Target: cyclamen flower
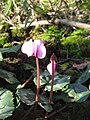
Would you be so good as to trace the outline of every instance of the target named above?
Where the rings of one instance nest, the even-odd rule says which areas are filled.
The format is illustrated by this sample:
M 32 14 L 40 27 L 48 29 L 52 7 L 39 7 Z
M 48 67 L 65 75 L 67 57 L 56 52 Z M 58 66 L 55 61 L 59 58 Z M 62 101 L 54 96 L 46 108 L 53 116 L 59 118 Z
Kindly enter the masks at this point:
M 47 69 L 51 76 L 52 74 L 52 62 L 51 62 L 47 65 Z M 56 69 L 56 62 L 54 60 L 54 73 Z
M 52 82 L 51 83 L 51 87 L 49 99 L 49 101 L 50 105 L 52 101 L 53 91 L 54 79 L 54 75 L 56 68 L 56 63 L 57 59 L 54 53 L 51 55 L 50 62 L 52 63 L 48 64 L 47 68 L 51 76 Z
M 35 102 L 36 100 L 36 105 L 37 107 L 39 97 L 40 83 L 40 71 L 38 58 L 42 59 L 43 58 L 46 56 L 46 49 L 42 41 L 38 40 L 33 41 L 31 38 L 29 41 L 25 42 L 22 46 L 21 51 L 26 54 L 27 54 L 28 57 L 33 56 L 37 57 L 36 58 L 36 62 L 37 74 L 37 86 L 36 97 Z
M 51 76 L 53 72 L 54 73 L 56 69 L 56 63 L 57 59 L 54 53 L 51 55 L 50 62 L 47 66 L 47 69 L 49 72 Z
M 42 41 L 38 40 L 33 41 L 31 38 L 29 41 L 25 42 L 22 46 L 21 51 L 26 54 L 27 54 L 28 57 L 33 56 L 34 56 L 41 59 L 45 57 L 46 55 L 46 49 Z

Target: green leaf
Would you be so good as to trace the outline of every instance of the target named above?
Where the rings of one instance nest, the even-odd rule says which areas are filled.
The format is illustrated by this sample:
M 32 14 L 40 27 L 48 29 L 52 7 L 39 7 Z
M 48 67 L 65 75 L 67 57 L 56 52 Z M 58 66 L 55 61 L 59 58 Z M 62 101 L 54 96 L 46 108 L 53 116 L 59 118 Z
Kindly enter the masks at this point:
M 25 11 L 27 8 L 27 1 L 25 0 L 23 0 L 23 7 Z
M 33 66 L 33 65 L 26 63 L 22 63 L 23 68 L 26 70 L 34 69 L 32 70 L 36 71 L 36 67 Z
M 34 92 L 30 89 L 24 89 L 20 87 L 23 87 L 19 85 L 17 89 L 17 92 L 16 93 L 19 97 L 21 101 L 27 105 L 33 105 L 35 102 L 35 96 L 36 96 Z M 48 112 L 51 112 L 52 111 L 52 107 L 49 103 L 48 101 L 49 101 L 45 96 L 39 95 L 39 100 L 38 104 Z
M 89 90 L 84 86 L 78 83 L 72 83 L 74 84 L 70 84 L 67 91 L 64 92 L 67 93 L 68 97 L 67 96 L 68 100 L 70 99 L 74 102 L 79 102 L 77 103 L 83 102 L 88 98 L 89 94 Z M 64 101 L 66 99 L 65 97 Z
M 44 109 L 48 112 L 51 112 L 53 109 L 51 105 L 49 104 L 49 100 L 46 96 L 40 95 L 39 96 L 39 103 L 38 104 Z
M 21 101 L 27 105 L 33 105 L 35 102 L 35 93 L 30 89 L 28 89 L 18 88 L 16 93 L 19 97 Z
M 67 86 L 66 90 L 61 93 L 60 95 L 56 95 L 52 98 L 54 98 L 54 101 L 61 100 L 62 99 L 66 102 L 76 102 L 80 103 L 85 101 L 85 99 L 86 101 L 89 95 L 89 90 L 84 86 L 78 83 L 72 83 L 74 84 L 69 84 L 71 85 Z
M 4 12 L 5 16 L 6 15 L 8 14 L 10 9 L 11 9 L 12 5 L 12 0 L 8 0 L 8 4 Z
M 66 102 L 74 102 L 74 99 L 71 98 L 67 95 L 69 94 L 62 93 L 59 95 L 55 95 L 53 96 L 53 100 L 56 101 L 62 100 Z
M 11 47 L 5 48 L 0 48 L 0 52 L 3 53 L 9 53 L 14 52 L 15 53 L 20 49 L 21 45 L 16 45 Z
M 16 75 L 14 73 L 6 71 L 7 70 L 0 69 L 0 77 L 4 79 L 11 84 L 18 83 L 20 82 L 14 77 Z
M 53 91 L 61 90 L 67 85 L 70 83 L 70 76 L 65 76 L 61 78 L 59 76 L 55 76 L 54 80 Z M 49 84 L 45 86 L 45 90 L 50 91 L 51 89 L 51 82 L 53 81 L 50 80 Z
M 88 66 L 87 70 L 83 73 L 82 74 L 76 82 L 77 83 L 83 84 L 85 82 L 90 78 L 90 64 L 88 64 Z
M 12 92 L 6 89 L 0 88 L 0 119 L 4 119 L 12 115 L 13 111 L 14 111 L 14 107 L 13 98 Z
M 42 86 L 49 83 L 50 79 L 51 78 L 49 73 L 45 70 L 45 71 L 40 74 L 40 86 Z M 34 77 L 34 80 L 33 80 L 36 86 L 37 84 L 37 77 Z
M 74 98 L 76 102 L 80 102 L 78 103 L 83 102 L 88 98 L 89 94 L 89 90 L 87 89 L 88 88 L 80 84 L 74 83 L 75 84 L 71 84 L 70 87 L 69 85 L 70 89 L 74 89 L 75 93 L 76 93 Z
M 31 13 L 30 11 L 26 19 L 25 24 L 25 26 L 26 28 L 28 21 L 29 23 L 29 19 L 31 15 Z

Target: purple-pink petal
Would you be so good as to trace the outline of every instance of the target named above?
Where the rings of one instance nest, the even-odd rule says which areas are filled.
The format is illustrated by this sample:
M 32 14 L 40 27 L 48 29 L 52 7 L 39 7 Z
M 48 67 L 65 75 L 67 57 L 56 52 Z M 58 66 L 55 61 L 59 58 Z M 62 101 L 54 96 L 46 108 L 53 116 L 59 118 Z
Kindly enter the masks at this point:
M 46 56 L 46 49 L 44 45 L 42 43 L 38 48 L 38 55 L 37 53 L 38 57 L 38 58 L 42 59 L 43 58 Z
M 47 65 L 47 69 L 49 72 L 51 76 L 52 74 L 52 63 L 50 63 Z M 54 62 L 54 72 L 56 69 L 56 62 Z
M 38 40 L 35 40 L 34 42 L 37 46 L 37 57 L 41 59 L 45 57 L 46 55 L 46 49 L 42 41 Z
M 27 57 L 33 56 L 37 57 L 41 59 L 45 57 L 46 55 L 46 49 L 42 41 L 38 40 L 32 41 L 32 39 L 30 39 L 30 40 L 26 42 L 23 44 L 21 49 L 23 53 L 27 54 L 29 56 Z
M 44 45 L 42 41 L 40 40 L 34 40 L 34 42 L 37 46 L 41 46 L 43 44 Z
M 38 49 L 37 43 L 36 45 L 33 41 L 33 48 L 34 46 L 33 52 L 33 56 L 35 56 L 36 58 Z
M 29 41 L 25 42 L 22 46 L 21 51 L 26 54 L 28 55 L 28 57 L 32 56 L 33 54 L 34 48 L 31 38 Z

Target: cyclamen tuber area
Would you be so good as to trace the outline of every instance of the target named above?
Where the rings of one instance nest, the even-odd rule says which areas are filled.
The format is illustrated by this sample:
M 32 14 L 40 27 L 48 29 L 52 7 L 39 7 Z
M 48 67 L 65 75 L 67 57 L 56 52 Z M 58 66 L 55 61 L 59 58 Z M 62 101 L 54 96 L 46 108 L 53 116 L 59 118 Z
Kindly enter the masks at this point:
M 0 0 L 0 120 L 90 120 L 90 1 L 88 0 Z

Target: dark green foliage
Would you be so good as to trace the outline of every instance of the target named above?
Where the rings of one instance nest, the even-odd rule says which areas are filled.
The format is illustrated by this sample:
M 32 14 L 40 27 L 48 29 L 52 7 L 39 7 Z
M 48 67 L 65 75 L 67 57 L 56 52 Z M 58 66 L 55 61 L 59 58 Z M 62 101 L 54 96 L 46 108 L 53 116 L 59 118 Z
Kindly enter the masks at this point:
M 18 45 L 15 45 L 15 46 L 4 48 L 0 48 L 0 52 L 3 54 L 4 53 L 13 53 L 11 52 L 17 53 L 17 52 L 20 48 L 22 46 Z
M 22 102 L 23 102 L 27 105 L 33 105 L 35 102 L 35 93 L 30 89 L 24 89 L 19 85 L 17 89 L 17 94 Z M 21 87 L 21 88 L 20 89 L 20 87 Z
M 79 78 L 76 82 L 82 84 L 87 81 L 90 77 L 90 64 L 88 64 L 88 68 L 87 69 Z
M 21 86 L 18 86 L 17 90 L 17 94 L 22 102 L 23 102 L 27 105 L 33 105 L 35 102 L 35 94 L 31 89 L 27 89 L 19 88 Z M 53 110 L 51 105 L 50 105 L 47 97 L 42 95 L 40 95 L 39 98 L 39 103 L 38 104 L 44 109 L 48 112 L 51 112 Z
M 78 80 L 77 79 L 75 83 L 71 83 L 70 85 L 70 76 L 62 76 L 60 75 L 59 77 L 59 74 L 56 74 L 54 77 L 54 81 L 53 90 L 54 92 L 61 91 L 61 95 L 58 96 L 58 94 L 55 99 L 62 99 L 66 102 L 76 102 L 80 103 L 85 101 L 88 97 L 89 96 L 89 92 L 88 88 L 83 85 L 81 85 L 82 83 L 83 82 L 83 83 L 89 79 L 90 79 L 90 76 L 88 76 L 89 74 L 86 76 L 86 72 L 89 71 L 89 67 L 85 72 L 85 74 L 83 73 Z M 45 91 L 50 91 L 51 87 L 51 80 L 49 75 L 48 77 L 48 72 L 47 74 L 45 70 L 45 73 L 41 74 L 40 81 L 41 79 L 41 86 L 45 85 L 43 86 L 45 86 Z M 34 79 L 35 84 L 37 85 L 36 80 L 36 76 Z M 83 76 L 83 80 L 82 78 Z M 82 81 L 80 81 L 81 79 Z
M 72 77 L 71 75 L 70 77 L 68 72 L 68 76 L 66 75 L 62 75 L 56 72 L 55 74 L 53 90 L 53 102 L 60 100 L 62 100 L 66 103 L 71 102 L 81 103 L 87 100 L 89 96 L 89 91 L 87 87 L 81 84 L 89 80 L 90 78 L 89 71 L 90 73 L 90 64 L 88 64 L 88 66 L 85 72 L 81 74 L 81 75 L 77 80 L 76 78 L 75 82 L 71 83 L 72 79 Z M 8 82 L 8 83 L 12 85 L 10 87 L 6 87 L 12 90 L 13 94 L 15 94 L 15 96 L 12 96 L 13 99 L 17 101 L 19 105 L 17 106 L 17 104 L 13 103 L 15 106 L 15 107 L 19 107 L 23 103 L 27 105 L 31 106 L 35 104 L 35 94 L 34 90 L 36 87 L 35 85 L 37 85 L 37 77 L 35 76 L 33 80 L 34 81 L 30 81 L 30 86 L 25 88 L 23 88 L 23 85 L 20 85 L 14 73 L 7 71 L 2 68 L 0 69 L 1 71 L 0 78 L 2 78 Z M 49 104 L 48 99 L 48 93 L 50 92 L 51 86 L 51 78 L 50 74 L 46 71 L 44 72 L 42 72 L 40 76 L 41 87 L 41 91 L 42 93 L 39 97 L 39 106 L 45 110 L 45 111 L 50 112 L 54 110 L 54 106 L 53 108 L 52 105 Z M 4 50 L 0 52 L 2 53 L 2 54 L 7 52 L 10 53 L 14 50 L 13 52 L 16 52 L 17 54 L 17 50 L 21 47 L 19 45 L 17 49 L 17 46 L 13 46 L 12 48 L 1 48 Z M 30 69 L 34 70 L 34 76 L 36 73 L 35 68 L 28 64 L 22 63 L 24 64 L 20 64 L 23 66 L 23 70 L 30 70 Z M 64 70 L 68 69 L 69 64 L 66 64 L 66 66 L 61 65 L 62 70 Z M 15 108 L 11 109 L 10 113 L 7 112 L 6 118 L 11 115 L 11 113 L 15 110 L 13 109 Z M 2 110 L 1 116 L 1 118 L 4 114 Z M 77 74 L 75 71 L 74 74 L 69 74 L 72 75 Z M 43 91 L 45 91 L 45 94 L 43 94 Z M 10 101 L 10 104 L 12 104 L 12 101 Z M 14 88 L 13 89 L 13 85 L 15 85 Z M 18 86 L 17 88 L 16 84 L 15 86 L 16 83 Z M 8 96 L 6 96 L 7 98 L 8 100 Z M 19 73 L 18 73 L 19 75 L 21 74 Z M 4 90 L 3 87 L 2 90 Z M 17 98 L 18 95 L 18 100 Z M 67 74 L 67 72 L 65 73 Z M 33 83 L 33 87 L 32 85 Z M 34 86 L 34 89 L 33 88 Z
M 10 91 L 6 89 L 0 88 L 0 119 L 4 119 L 12 115 L 13 112 L 15 108 L 14 107 L 13 98 L 14 100 L 13 96 L 13 93 Z
M 66 76 L 62 77 L 55 76 L 54 79 L 53 91 L 56 91 L 61 90 L 70 83 L 70 76 Z M 45 86 L 45 90 L 50 91 L 51 89 L 51 81 L 52 83 L 51 79 L 48 84 Z
M 11 84 L 19 83 L 19 82 L 14 76 L 16 75 L 14 73 L 6 71 L 7 70 L 0 69 L 0 78 L 3 78 L 4 79 Z

